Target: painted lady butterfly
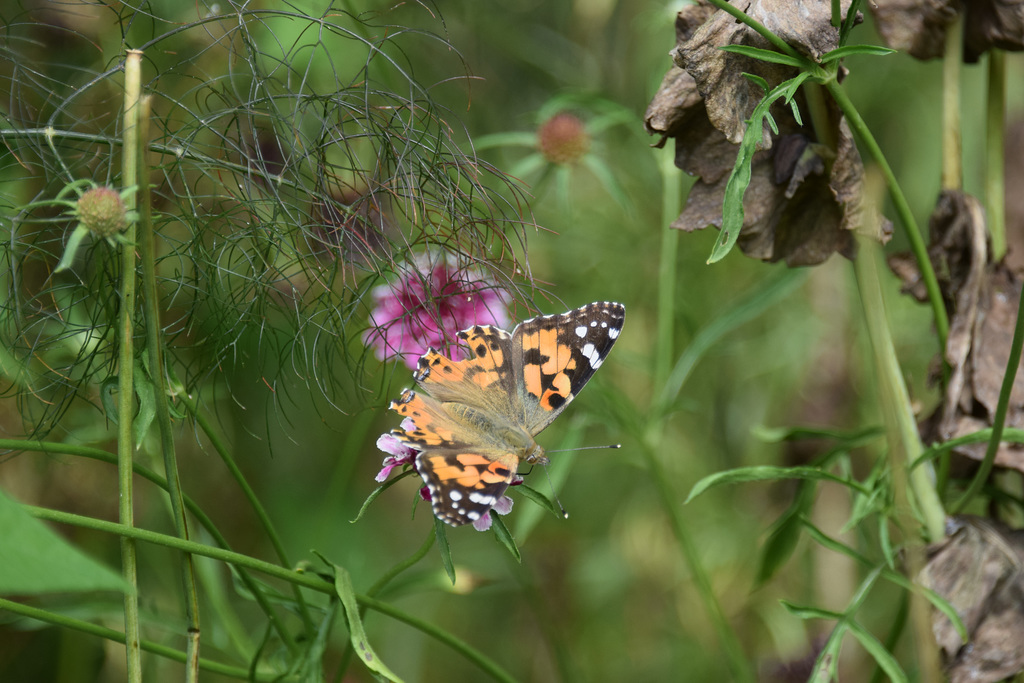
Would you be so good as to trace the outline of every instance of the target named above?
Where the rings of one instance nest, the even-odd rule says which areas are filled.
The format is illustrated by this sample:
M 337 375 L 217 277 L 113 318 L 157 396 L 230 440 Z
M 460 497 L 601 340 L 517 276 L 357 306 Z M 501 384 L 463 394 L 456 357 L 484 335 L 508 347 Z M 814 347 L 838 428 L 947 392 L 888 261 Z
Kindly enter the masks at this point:
M 521 323 L 510 333 L 492 326 L 475 326 L 457 335 L 469 348 L 471 358 L 454 362 L 430 348 L 420 359 L 413 377 L 423 392 L 406 389 L 389 407 L 404 417 L 403 428 L 391 431 L 396 438 L 418 451 L 414 464 L 430 491 L 433 513 L 452 527 L 478 520 L 494 506 L 514 478 L 521 460 L 534 465 L 549 462 L 534 438 L 560 414 L 602 364 L 620 334 L 624 321 L 624 305 L 599 301 L 559 315 L 540 316 Z

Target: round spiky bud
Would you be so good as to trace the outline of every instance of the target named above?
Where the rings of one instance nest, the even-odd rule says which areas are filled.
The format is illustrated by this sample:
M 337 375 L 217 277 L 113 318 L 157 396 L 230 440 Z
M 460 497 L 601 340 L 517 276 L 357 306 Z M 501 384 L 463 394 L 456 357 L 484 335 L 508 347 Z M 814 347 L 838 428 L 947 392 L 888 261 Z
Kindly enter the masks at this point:
M 547 161 L 557 164 L 570 164 L 576 162 L 590 149 L 590 138 L 581 119 L 571 113 L 563 112 L 554 116 L 541 125 L 538 131 L 538 147 Z
M 120 195 L 113 189 L 106 187 L 99 187 L 86 191 L 77 202 L 76 214 L 81 224 L 97 237 L 110 238 L 124 231 L 128 225 L 126 208 Z

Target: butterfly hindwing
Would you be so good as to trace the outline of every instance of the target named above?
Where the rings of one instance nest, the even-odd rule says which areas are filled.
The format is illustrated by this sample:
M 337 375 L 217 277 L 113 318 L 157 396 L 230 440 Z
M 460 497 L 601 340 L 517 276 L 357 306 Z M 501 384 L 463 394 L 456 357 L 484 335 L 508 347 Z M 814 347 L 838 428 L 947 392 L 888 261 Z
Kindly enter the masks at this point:
M 462 451 L 449 448 L 426 450 L 417 456 L 416 466 L 430 493 L 432 510 L 436 517 L 453 526 L 457 526 L 480 519 L 501 497 L 514 477 L 519 460 L 514 454 Z

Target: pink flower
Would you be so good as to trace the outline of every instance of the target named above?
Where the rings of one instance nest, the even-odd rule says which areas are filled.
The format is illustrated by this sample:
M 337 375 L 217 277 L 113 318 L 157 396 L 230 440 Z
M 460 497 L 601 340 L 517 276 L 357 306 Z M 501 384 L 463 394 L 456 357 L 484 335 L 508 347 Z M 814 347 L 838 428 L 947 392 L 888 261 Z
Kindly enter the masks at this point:
M 418 358 L 430 347 L 437 349 L 454 348 L 455 333 L 478 324 L 506 328 L 509 323 L 507 296 L 494 281 L 474 269 L 454 267 L 446 257 L 435 252 L 418 254 L 396 281 L 376 287 L 373 291 L 375 306 L 369 318 L 370 328 L 364 336 L 364 343 L 373 346 L 378 359 L 383 360 L 399 356 L 410 369 L 415 369 Z
M 509 496 L 501 496 L 491 509 L 485 513 L 477 520 L 472 523 L 473 527 L 479 531 L 486 531 L 492 526 L 491 511 L 504 516 L 508 514 L 512 509 L 514 502 Z M 520 477 L 518 484 L 522 481 Z
M 382 468 L 375 478 L 379 483 L 386 480 L 394 468 L 413 463 L 419 451 L 406 444 L 390 433 L 385 433 L 379 437 L 376 444 L 379 450 L 389 454 L 382 463 Z M 408 419 L 403 421 L 403 429 Z

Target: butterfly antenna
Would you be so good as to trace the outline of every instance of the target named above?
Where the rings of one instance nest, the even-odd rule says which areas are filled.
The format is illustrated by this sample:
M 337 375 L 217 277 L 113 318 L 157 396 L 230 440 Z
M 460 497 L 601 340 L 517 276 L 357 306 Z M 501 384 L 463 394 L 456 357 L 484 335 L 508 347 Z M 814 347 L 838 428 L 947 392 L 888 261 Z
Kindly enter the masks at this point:
M 618 449 L 623 446 L 620 444 L 606 444 L 608 445 L 588 446 L 565 449 L 546 449 L 547 453 L 565 452 L 586 450 L 605 449 Z
M 550 473 L 547 467 L 544 467 L 545 474 L 547 478 L 552 495 L 553 501 L 558 507 L 563 519 L 569 519 L 569 514 L 568 512 L 561 503 L 559 497 L 555 491 L 553 483 L 550 476 Z M 567 449 L 570 450 L 577 450 L 575 449 Z

